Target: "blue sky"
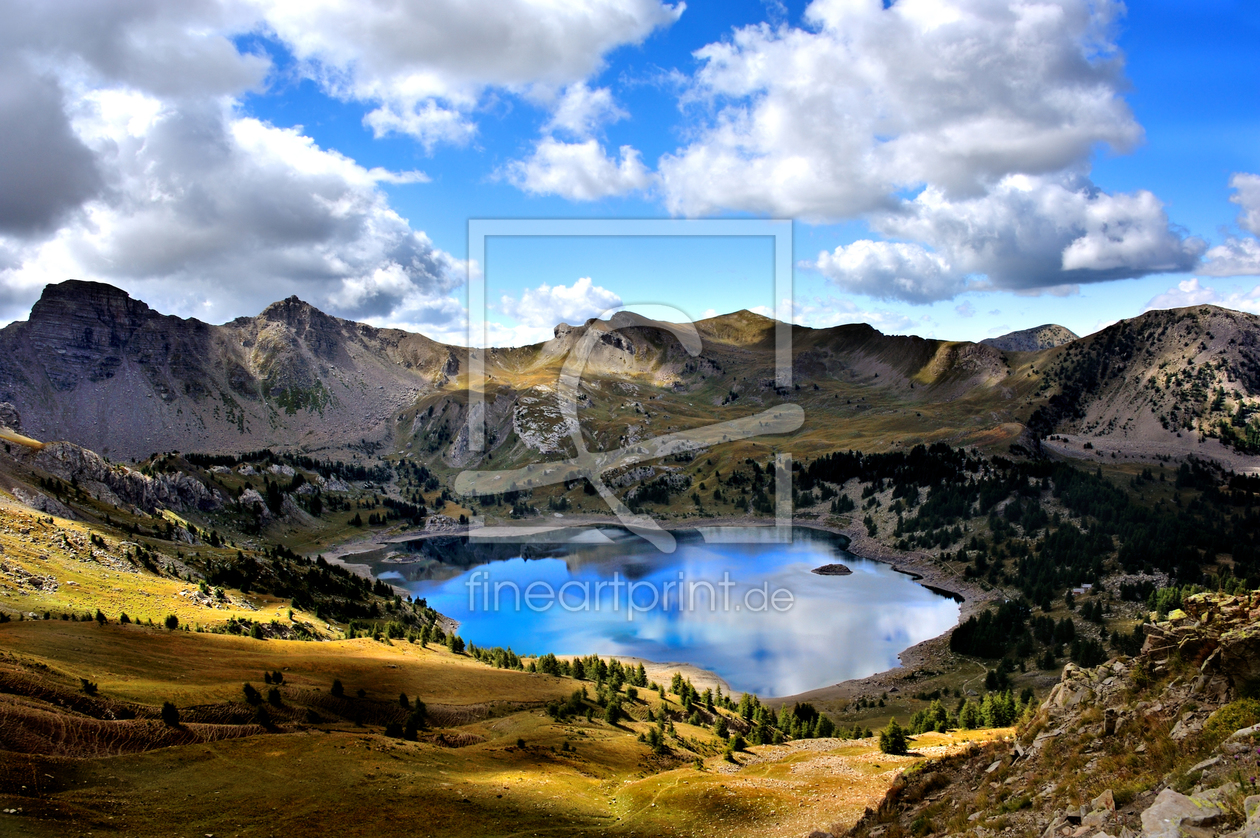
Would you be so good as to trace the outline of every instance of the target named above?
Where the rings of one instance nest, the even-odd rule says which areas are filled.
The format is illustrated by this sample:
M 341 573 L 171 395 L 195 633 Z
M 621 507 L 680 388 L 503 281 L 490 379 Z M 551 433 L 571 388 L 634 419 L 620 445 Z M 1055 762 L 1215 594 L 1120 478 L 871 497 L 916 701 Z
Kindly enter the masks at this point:
M 474 218 L 770 217 L 794 220 L 795 318 L 812 327 L 865 320 L 884 331 L 971 340 L 1053 321 L 1084 334 L 1149 308 L 1211 302 L 1260 313 L 1260 66 L 1255 60 L 1260 10 L 1246 2 L 1000 2 L 996 0 L 844 0 L 670 4 L 652 0 L 592 0 L 582 8 L 523 0 L 431 0 L 409 3 L 204 0 L 175 7 L 152 0 L 85 3 L 74 19 L 14 1 L 0 52 L 0 235 L 0 322 L 23 318 L 44 284 L 73 276 L 116 283 L 163 311 L 221 322 L 293 293 L 335 314 L 464 341 L 467 220 Z M 552 238 L 490 242 L 485 273 L 494 343 L 543 340 L 559 320 L 579 321 L 618 304 L 655 300 L 697 315 L 774 307 L 769 240 Z

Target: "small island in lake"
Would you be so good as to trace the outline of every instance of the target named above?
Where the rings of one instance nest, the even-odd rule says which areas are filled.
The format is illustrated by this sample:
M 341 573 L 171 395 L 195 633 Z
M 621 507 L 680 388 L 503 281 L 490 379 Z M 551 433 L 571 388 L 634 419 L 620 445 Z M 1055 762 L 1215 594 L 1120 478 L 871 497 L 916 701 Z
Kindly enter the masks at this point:
M 821 575 L 836 576 L 850 575 L 853 571 L 843 564 L 837 564 L 831 563 L 814 569 L 810 572 Z

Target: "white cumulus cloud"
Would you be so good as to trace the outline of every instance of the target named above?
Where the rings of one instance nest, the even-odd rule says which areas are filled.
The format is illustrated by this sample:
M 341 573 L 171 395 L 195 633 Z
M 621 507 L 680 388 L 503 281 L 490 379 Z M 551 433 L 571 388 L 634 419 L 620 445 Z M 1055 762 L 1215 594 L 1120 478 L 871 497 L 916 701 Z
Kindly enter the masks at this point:
M 594 0 L 580 4 L 533 0 L 320 0 L 299 3 L 286 0 L 262 3 L 264 22 L 307 66 L 307 72 L 334 94 L 376 105 L 365 121 L 376 133 L 407 133 L 431 148 L 438 143 L 465 142 L 476 133 L 474 112 L 488 89 L 501 89 L 528 95 L 537 89 L 555 89 L 583 81 L 603 66 L 605 54 L 622 45 L 639 43 L 651 33 L 676 21 L 685 7 L 682 3 L 671 6 L 652 0 Z
M 0 279 L 21 298 L 32 298 L 43 285 L 73 276 L 118 284 L 166 310 L 217 320 L 254 311 L 292 293 L 344 316 L 374 318 L 443 297 L 464 280 L 460 263 L 436 247 L 391 208 L 378 182 L 418 180 L 418 173 L 394 174 L 364 167 L 336 152 L 323 149 L 295 129 L 282 129 L 237 114 L 231 104 L 220 102 L 170 102 L 135 92 L 96 89 L 77 102 L 74 126 L 80 140 L 94 152 L 107 188 L 99 196 L 83 203 L 77 216 L 44 240 L 26 244 L 20 260 L 0 272 Z
M 668 207 L 687 216 L 733 209 L 829 221 L 887 208 L 896 190 L 927 183 L 953 199 L 978 195 L 1011 174 L 1051 174 L 1079 164 L 1101 143 L 1123 151 L 1143 135 L 1122 97 L 1125 86 L 1122 60 L 1113 41 L 1113 20 L 1123 7 L 1118 2 L 1079 0 L 1045 3 L 980 0 L 817 0 L 805 10 L 810 29 L 761 24 L 737 29 L 730 39 L 701 48 L 695 55 L 703 62 L 687 97 L 695 113 L 708 114 L 691 142 L 661 160 L 659 169 Z
M 615 101 L 609 88 L 603 87 L 592 89 L 583 81 L 567 87 L 555 106 L 551 119 L 545 127 L 547 131 L 563 131 L 579 138 L 587 138 L 603 125 L 624 119 L 629 115 Z
M 642 162 L 639 152 L 628 145 L 620 147 L 620 159 L 615 159 L 606 154 L 601 144 L 595 139 L 571 143 L 546 137 L 539 141 L 531 157 L 509 164 L 506 171 L 508 180 L 522 190 L 534 194 L 552 194 L 576 201 L 591 201 L 647 189 L 652 184 L 652 176 Z
M 1237 222 L 1238 226 L 1254 235 L 1239 237 L 1231 236 L 1222 244 L 1212 248 L 1207 252 L 1202 273 L 1213 276 L 1237 276 L 1260 275 L 1260 240 L 1254 237 L 1260 235 L 1260 174 L 1238 173 L 1231 178 L 1230 185 L 1236 192 L 1229 199 L 1241 207 Z
M 1193 277 L 1179 283 L 1165 292 L 1154 297 L 1144 306 L 1143 311 L 1176 308 L 1207 304 L 1212 304 L 1253 313 L 1260 314 L 1260 286 L 1253 287 L 1250 291 L 1236 288 L 1224 294 L 1214 287 L 1202 285 L 1198 277 Z
M 542 284 L 536 288 L 526 288 L 518 299 L 505 295 L 500 298 L 497 309 L 524 326 L 545 330 L 545 339 L 550 338 L 553 327 L 562 321 L 571 324 L 578 324 L 622 305 L 623 301 L 615 292 L 594 284 L 590 277 L 581 277 L 570 286 Z
M 1086 178 L 1069 176 L 1032 177 L 1013 174 L 983 195 L 951 200 L 942 189 L 931 187 L 893 211 L 871 215 L 870 224 L 881 234 L 909 242 L 860 241 L 823 253 L 805 266 L 815 268 L 845 290 L 877 297 L 921 303 L 950 298 L 969 288 L 990 288 L 1019 292 L 1071 291 L 1075 284 L 1193 269 L 1205 247 L 1202 241 L 1173 231 L 1161 202 L 1149 192 L 1113 195 L 1097 189 Z

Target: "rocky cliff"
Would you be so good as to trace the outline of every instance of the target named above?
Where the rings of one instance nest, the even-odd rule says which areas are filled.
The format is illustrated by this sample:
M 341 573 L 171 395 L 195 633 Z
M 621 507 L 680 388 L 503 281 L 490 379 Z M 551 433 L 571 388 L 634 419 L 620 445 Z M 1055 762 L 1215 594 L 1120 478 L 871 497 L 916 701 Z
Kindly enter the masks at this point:
M 1022 720 L 1012 740 L 965 756 L 927 764 L 898 781 L 878 811 L 869 811 L 848 835 L 890 838 L 901 835 L 993 836 L 997 835 L 1090 838 L 1213 836 L 1241 838 L 1260 834 L 1260 703 L 1255 697 L 1260 686 L 1260 592 L 1238 595 L 1197 594 L 1163 620 L 1145 625 L 1146 645 L 1136 658 L 1117 658 L 1090 670 L 1067 664 L 1061 679 L 1037 711 Z

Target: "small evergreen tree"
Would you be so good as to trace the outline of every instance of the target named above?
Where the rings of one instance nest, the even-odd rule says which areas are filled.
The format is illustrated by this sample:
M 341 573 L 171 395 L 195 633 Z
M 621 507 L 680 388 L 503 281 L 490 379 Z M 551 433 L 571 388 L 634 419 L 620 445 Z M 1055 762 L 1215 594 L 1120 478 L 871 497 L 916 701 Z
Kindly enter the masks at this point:
M 180 622 L 177 616 L 173 614 L 169 614 L 165 619 L 164 623 L 166 628 L 173 631 L 179 627 Z
M 879 745 L 881 752 L 896 755 L 905 755 L 908 751 L 908 742 L 905 732 L 894 717 L 890 721 L 887 726 L 880 734 Z
M 163 703 L 161 710 L 161 719 L 168 727 L 178 727 L 180 724 L 180 715 L 178 710 L 172 702 L 167 701 Z
M 339 698 L 344 696 L 344 688 L 339 679 L 334 679 L 330 691 L 331 695 Z

